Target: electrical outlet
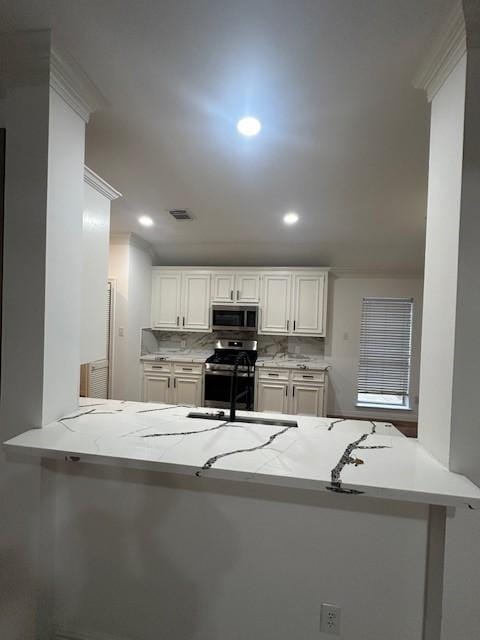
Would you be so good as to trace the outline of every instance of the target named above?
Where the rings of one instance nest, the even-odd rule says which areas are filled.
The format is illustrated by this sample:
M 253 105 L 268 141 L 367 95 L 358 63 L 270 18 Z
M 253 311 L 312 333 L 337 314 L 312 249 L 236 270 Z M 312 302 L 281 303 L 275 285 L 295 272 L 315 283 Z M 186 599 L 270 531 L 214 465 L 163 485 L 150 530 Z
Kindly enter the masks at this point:
M 336 605 L 325 603 L 323 603 L 321 607 L 321 625 L 320 630 L 325 633 L 336 636 L 340 635 L 340 618 L 341 608 Z

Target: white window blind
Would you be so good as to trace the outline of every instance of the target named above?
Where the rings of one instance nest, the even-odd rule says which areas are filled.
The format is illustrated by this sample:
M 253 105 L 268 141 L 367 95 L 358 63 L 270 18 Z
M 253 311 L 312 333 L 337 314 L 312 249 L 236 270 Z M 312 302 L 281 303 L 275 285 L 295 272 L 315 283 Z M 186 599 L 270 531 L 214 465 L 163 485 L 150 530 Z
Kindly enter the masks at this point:
M 412 299 L 390 298 L 364 298 L 362 303 L 358 389 L 358 394 L 364 399 L 368 398 L 368 394 L 375 398 L 375 396 L 396 396 L 407 400 L 409 394 L 413 303 Z

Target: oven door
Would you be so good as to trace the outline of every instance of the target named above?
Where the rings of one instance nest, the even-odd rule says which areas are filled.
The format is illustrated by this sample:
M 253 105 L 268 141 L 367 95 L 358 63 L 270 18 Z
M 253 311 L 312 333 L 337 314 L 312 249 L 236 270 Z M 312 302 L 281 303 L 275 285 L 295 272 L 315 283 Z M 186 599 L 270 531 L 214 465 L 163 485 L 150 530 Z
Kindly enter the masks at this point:
M 230 401 L 232 378 L 232 374 L 224 371 L 215 371 L 207 372 L 206 370 L 204 378 L 204 407 L 226 408 L 230 408 Z M 237 395 L 244 391 L 249 386 L 253 407 L 254 399 L 254 377 L 250 376 L 246 373 L 239 373 L 237 381 Z M 245 397 L 237 402 L 237 409 L 246 409 L 246 399 Z

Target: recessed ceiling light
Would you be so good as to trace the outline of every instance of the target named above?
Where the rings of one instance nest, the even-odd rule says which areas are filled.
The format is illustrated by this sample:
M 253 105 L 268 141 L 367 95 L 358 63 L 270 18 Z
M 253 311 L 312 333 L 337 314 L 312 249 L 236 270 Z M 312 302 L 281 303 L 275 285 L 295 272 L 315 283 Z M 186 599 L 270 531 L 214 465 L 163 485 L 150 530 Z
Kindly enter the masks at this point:
M 296 224 L 298 222 L 299 218 L 298 214 L 295 212 L 289 212 L 284 215 L 283 220 L 285 224 L 290 225 Z
M 148 227 L 152 226 L 154 223 L 153 219 L 151 217 L 144 215 L 143 215 L 138 218 L 138 222 L 143 226 Z
M 249 137 L 257 135 L 261 129 L 261 125 L 260 121 L 256 118 L 252 117 L 244 117 L 238 121 L 237 126 L 237 130 L 243 135 Z

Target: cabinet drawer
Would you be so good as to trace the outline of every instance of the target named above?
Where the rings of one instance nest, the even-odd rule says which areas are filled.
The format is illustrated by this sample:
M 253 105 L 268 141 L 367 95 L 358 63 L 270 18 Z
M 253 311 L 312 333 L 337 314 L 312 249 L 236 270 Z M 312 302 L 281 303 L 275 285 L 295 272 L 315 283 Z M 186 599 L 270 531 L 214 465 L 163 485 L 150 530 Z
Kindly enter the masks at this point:
M 313 371 L 303 370 L 299 371 L 295 369 L 292 373 L 292 381 L 299 382 L 314 382 L 325 383 L 325 371 Z
M 156 373 L 154 372 L 171 373 L 171 364 L 167 362 L 144 362 L 144 372 L 149 372 Z
M 289 377 L 289 369 L 270 369 L 258 368 L 258 378 L 264 380 L 268 380 L 272 381 L 276 380 L 281 381 L 288 381 Z
M 201 375 L 203 370 L 203 364 L 184 362 L 186 363 L 174 363 L 174 373 L 186 374 L 190 374 Z

